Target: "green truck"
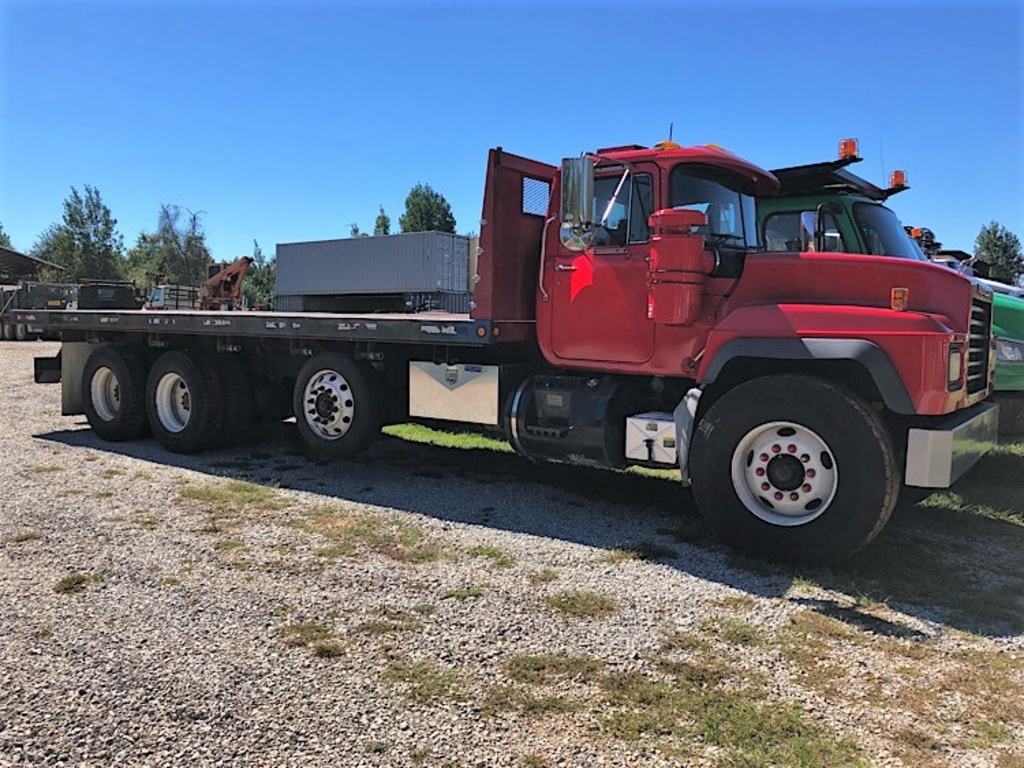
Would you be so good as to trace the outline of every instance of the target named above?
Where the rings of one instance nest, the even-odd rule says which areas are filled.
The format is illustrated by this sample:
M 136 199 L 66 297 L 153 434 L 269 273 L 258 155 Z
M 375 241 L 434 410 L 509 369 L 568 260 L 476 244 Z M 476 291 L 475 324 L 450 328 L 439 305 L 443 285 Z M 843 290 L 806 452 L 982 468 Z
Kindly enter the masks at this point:
M 831 161 L 772 170 L 782 185 L 778 196 L 757 198 L 757 215 L 763 243 L 767 250 L 785 252 L 822 251 L 880 255 L 924 261 L 930 261 L 906 231 L 894 212 L 884 204 L 891 196 L 908 188 L 903 171 L 892 173 L 889 187 L 883 189 L 849 171 L 847 167 L 862 160 L 848 140 L 840 143 L 840 158 Z M 1000 404 L 999 431 L 1002 437 L 1019 438 L 1024 436 L 1024 299 L 998 291 L 994 291 L 992 329 L 997 339 L 995 377 L 996 402 Z

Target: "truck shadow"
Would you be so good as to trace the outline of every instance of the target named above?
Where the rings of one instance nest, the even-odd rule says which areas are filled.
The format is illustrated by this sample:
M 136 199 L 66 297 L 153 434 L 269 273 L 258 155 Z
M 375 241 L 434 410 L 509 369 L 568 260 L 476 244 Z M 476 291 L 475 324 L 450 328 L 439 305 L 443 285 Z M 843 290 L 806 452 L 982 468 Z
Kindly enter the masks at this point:
M 703 524 L 688 491 L 671 479 L 567 465 L 535 464 L 515 455 L 492 450 L 438 447 L 385 437 L 357 460 L 320 464 L 304 458 L 290 425 L 281 424 L 261 444 L 188 456 L 167 453 L 153 439 L 127 443 L 104 443 L 86 428 L 36 435 L 42 439 L 206 473 L 421 514 L 439 520 L 476 525 L 577 543 L 603 550 L 622 548 L 663 566 L 761 596 L 791 600 L 874 633 L 905 637 L 921 636 L 879 605 L 884 603 L 941 631 L 941 625 L 992 637 L 1015 635 L 1024 631 L 1024 527 L 1012 519 L 997 519 L 973 513 L 971 504 L 955 503 L 944 496 L 900 511 L 873 544 L 848 561 L 831 568 L 797 568 L 745 557 L 720 544 Z M 990 468 L 985 460 L 962 482 L 964 494 L 978 493 Z M 1024 456 L 994 456 L 998 468 L 1024 478 Z

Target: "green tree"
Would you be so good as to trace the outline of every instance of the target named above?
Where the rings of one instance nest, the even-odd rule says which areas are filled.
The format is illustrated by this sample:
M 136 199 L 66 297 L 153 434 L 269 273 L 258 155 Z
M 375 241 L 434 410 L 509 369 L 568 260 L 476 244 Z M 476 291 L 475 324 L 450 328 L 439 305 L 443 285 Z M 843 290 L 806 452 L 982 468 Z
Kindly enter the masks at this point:
M 243 284 L 243 294 L 250 308 L 273 309 L 276 296 L 276 259 L 272 256 L 268 261 L 255 239 L 252 256 L 253 260 L 248 269 Z
M 168 278 L 172 283 L 199 285 L 207 279 L 208 267 L 213 262 L 205 240 L 205 234 L 200 217 L 202 212 L 194 212 L 184 209 L 177 205 L 162 204 L 158 217 L 158 225 L 155 235 Z
M 400 217 L 399 222 L 401 232 L 437 231 L 455 233 L 456 222 L 452 214 L 450 205 L 441 194 L 435 191 L 428 185 L 417 183 L 409 193 L 405 202 L 405 213 Z
M 374 236 L 384 236 L 390 234 L 390 219 L 385 212 L 382 205 L 379 208 L 379 212 L 374 224 Z
M 151 233 L 141 232 L 138 236 L 135 244 L 126 252 L 125 277 L 140 286 L 149 285 L 153 280 L 152 276 L 158 274 L 167 274 L 166 256 L 156 235 Z
M 1015 285 L 1024 272 L 1024 260 L 1022 256 L 1020 240 L 1016 235 L 995 221 L 991 221 L 982 227 L 976 239 L 974 253 L 976 257 L 989 263 L 991 277 Z
M 8 235 L 3 228 L 2 223 L 0 223 L 0 246 L 11 249 L 13 248 L 11 241 Z
M 32 255 L 63 267 L 59 274 L 61 281 L 76 282 L 84 278 L 119 279 L 123 274 L 123 239 L 116 229 L 117 222 L 95 188 L 85 184 L 83 197 L 74 186 L 63 204 L 64 210 L 62 224 L 51 225 L 38 239 L 32 250 Z

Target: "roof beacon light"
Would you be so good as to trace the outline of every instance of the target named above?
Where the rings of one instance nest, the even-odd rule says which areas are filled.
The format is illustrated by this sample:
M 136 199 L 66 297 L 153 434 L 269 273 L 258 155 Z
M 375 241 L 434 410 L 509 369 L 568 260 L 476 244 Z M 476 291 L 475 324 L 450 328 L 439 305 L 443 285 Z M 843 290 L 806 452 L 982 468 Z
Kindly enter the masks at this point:
M 839 141 L 839 159 L 845 159 L 851 157 L 855 157 L 859 155 L 859 147 L 857 139 L 853 138 L 847 138 Z
M 893 287 L 891 290 L 891 297 L 890 301 L 891 309 L 895 311 L 906 311 L 909 301 L 909 289 L 905 287 Z
M 890 175 L 890 188 L 907 187 L 907 175 L 905 170 L 894 170 Z
M 911 228 L 910 234 L 913 239 L 918 240 L 921 238 L 923 233 L 921 228 Z
M 665 150 L 680 149 L 681 145 L 673 141 L 669 140 L 664 140 L 655 144 L 654 148 L 661 150 Z

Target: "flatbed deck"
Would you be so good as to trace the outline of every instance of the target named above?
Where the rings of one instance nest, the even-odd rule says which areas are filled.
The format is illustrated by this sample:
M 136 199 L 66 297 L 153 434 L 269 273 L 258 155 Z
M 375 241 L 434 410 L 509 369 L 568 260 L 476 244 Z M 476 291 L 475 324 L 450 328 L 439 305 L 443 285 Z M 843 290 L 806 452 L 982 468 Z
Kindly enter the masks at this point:
M 294 313 L 258 311 L 134 310 L 12 310 L 6 315 L 12 323 L 33 323 L 49 331 L 63 334 L 141 332 L 158 335 L 197 334 L 217 336 L 294 339 L 432 343 L 455 345 L 486 346 L 495 340 L 491 321 L 471 318 L 468 314 L 428 313 L 411 314 L 385 313 L 380 314 Z

